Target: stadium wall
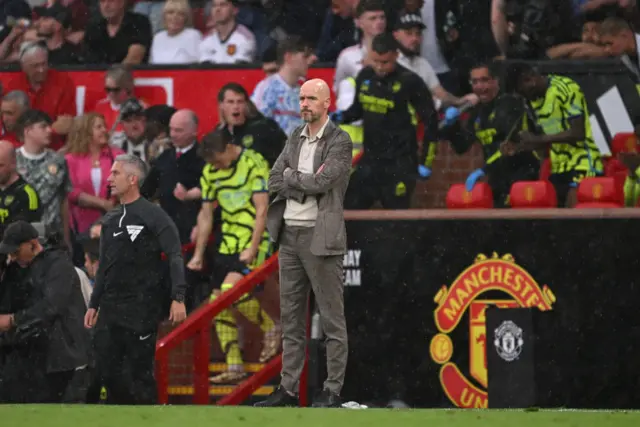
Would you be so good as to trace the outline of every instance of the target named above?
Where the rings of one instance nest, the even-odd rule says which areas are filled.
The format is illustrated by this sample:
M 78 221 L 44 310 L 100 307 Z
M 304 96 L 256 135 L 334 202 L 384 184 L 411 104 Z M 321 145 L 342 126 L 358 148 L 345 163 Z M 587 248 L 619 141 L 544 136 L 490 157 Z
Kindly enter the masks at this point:
M 343 395 L 345 399 L 383 404 L 396 395 L 416 407 L 455 407 L 478 408 L 489 406 L 487 355 L 501 351 L 496 344 L 497 332 L 485 328 L 486 307 L 531 307 L 549 312 L 552 316 L 537 333 L 543 338 L 536 347 L 534 366 L 537 387 L 547 390 L 538 402 L 542 406 L 580 408 L 640 408 L 637 385 L 640 380 L 640 365 L 634 361 L 640 350 L 640 330 L 637 326 L 637 302 L 640 297 L 639 262 L 635 248 L 640 232 L 636 226 L 640 213 L 623 209 L 567 211 L 552 209 L 541 212 L 503 211 L 484 218 L 481 213 L 466 214 L 446 211 L 385 212 L 386 218 L 373 218 L 373 212 L 351 213 L 347 226 L 349 251 L 345 258 L 345 303 L 350 343 L 350 353 Z M 532 346 L 530 340 L 518 346 Z

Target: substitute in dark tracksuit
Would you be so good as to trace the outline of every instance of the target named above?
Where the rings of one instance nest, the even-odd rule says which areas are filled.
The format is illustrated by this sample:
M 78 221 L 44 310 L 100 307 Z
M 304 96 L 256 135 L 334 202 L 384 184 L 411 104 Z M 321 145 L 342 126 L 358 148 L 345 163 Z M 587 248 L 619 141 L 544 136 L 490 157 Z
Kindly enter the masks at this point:
M 105 386 L 109 403 L 122 404 L 152 404 L 156 402 L 157 394 L 153 368 L 158 325 L 161 319 L 167 315 L 165 302 L 169 301 L 169 292 L 165 286 L 168 267 L 171 284 L 171 293 L 170 321 L 181 322 L 186 316 L 184 297 L 186 287 L 180 241 L 177 229 L 167 214 L 158 206 L 141 197 L 139 186 L 146 175 L 146 165 L 138 157 L 131 155 L 121 155 L 116 157 L 108 179 L 113 195 L 118 197 L 121 204 L 106 214 L 103 220 L 100 241 L 100 259 L 95 286 L 85 318 L 85 327 L 95 327 L 94 342 L 97 381 Z M 166 264 L 162 258 L 163 252 L 167 259 Z M 125 370 L 129 375 L 121 375 Z
M 512 184 L 517 181 L 538 180 L 540 162 L 533 152 L 523 152 L 513 156 L 503 156 L 500 150 L 501 144 L 505 141 L 517 142 L 519 132 L 531 128 L 532 121 L 527 117 L 524 98 L 508 94 L 500 94 L 498 78 L 488 65 L 481 64 L 471 68 L 470 79 L 473 91 L 481 102 L 470 110 L 468 119 L 464 123 L 456 122 L 445 129 L 444 133 L 457 153 L 462 154 L 468 151 L 474 143 L 479 142 L 482 147 L 485 165 L 469 174 L 465 183 L 467 191 L 471 191 L 479 179 L 486 176 L 491 187 L 496 208 L 509 207 L 509 195 Z M 460 112 L 454 106 L 447 109 L 445 122 L 450 125 Z
M 334 113 L 331 118 L 342 123 L 350 123 L 363 118 L 364 138 L 364 154 L 351 178 L 345 201 L 345 209 L 367 209 L 379 199 L 386 209 L 409 209 L 417 178 L 427 178 L 430 173 L 430 163 L 435 145 L 438 122 L 431 92 L 420 77 L 397 63 L 398 49 L 395 39 L 390 34 L 380 34 L 372 40 L 372 49 L 369 53 L 372 65 L 362 69 L 356 79 L 356 95 L 353 103 L 346 111 Z M 419 162 L 415 115 L 425 124 L 423 147 L 425 162 Z
M 39 233 L 30 223 L 19 220 L 8 226 L 0 244 L 0 254 L 8 255 L 12 262 L 3 278 L 1 287 L 7 286 L 0 307 L 0 332 L 4 332 L 3 339 L 7 356 L 0 388 L 0 402 L 11 403 L 84 403 L 88 381 L 89 347 L 89 335 L 82 325 L 85 304 L 78 277 L 67 251 L 54 247 L 43 247 L 39 240 Z

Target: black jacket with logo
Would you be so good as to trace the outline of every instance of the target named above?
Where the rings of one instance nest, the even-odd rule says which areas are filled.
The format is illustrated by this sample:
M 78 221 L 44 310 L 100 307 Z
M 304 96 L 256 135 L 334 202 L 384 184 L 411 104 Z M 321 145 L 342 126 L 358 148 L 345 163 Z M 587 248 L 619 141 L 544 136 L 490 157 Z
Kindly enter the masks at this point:
M 402 158 L 417 158 L 416 116 L 425 126 L 423 145 L 424 156 L 426 157 L 429 146 L 437 140 L 438 120 L 431 93 L 422 79 L 416 74 L 396 63 L 396 69 L 384 77 L 379 77 L 371 67 L 366 67 L 360 71 L 356 79 L 356 95 L 353 103 L 343 114 L 343 122 L 348 123 L 363 119 L 364 144 L 365 156 L 374 161 L 396 160 Z
M 231 132 L 235 144 L 243 147 L 252 149 L 262 155 L 268 163 L 269 167 L 272 167 L 283 149 L 287 139 L 287 136 L 275 121 L 259 113 L 254 117 L 248 118 L 243 125 L 238 126 L 234 126 Z M 225 131 L 229 132 L 229 129 L 225 127 Z
M 100 242 L 100 262 L 94 291 L 90 303 L 91 308 L 99 308 L 101 317 L 108 323 L 114 323 L 141 333 L 147 333 L 156 329 L 160 320 L 169 315 L 165 311 L 169 296 L 174 300 L 184 299 L 186 285 L 183 259 L 178 231 L 171 219 L 160 207 L 141 197 L 132 203 L 121 205 L 106 214 L 103 220 Z M 167 278 L 171 284 L 171 292 L 167 288 Z M 163 252 L 166 256 L 166 262 L 162 258 Z

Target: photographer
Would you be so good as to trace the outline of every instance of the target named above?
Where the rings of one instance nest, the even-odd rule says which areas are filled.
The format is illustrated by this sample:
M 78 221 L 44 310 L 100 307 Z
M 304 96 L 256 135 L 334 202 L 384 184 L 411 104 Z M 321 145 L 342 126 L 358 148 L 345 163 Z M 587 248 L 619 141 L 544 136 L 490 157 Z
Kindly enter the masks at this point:
M 491 25 L 495 40 L 504 56 L 508 58 L 527 59 L 538 59 L 546 57 L 546 50 L 553 46 L 579 40 L 580 31 L 577 20 L 574 16 L 571 0 L 492 0 L 491 15 Z
M 84 401 L 86 393 L 89 337 L 82 324 L 83 314 L 85 306 L 78 277 L 67 253 L 57 246 L 44 247 L 39 240 L 39 234 L 34 226 L 24 221 L 18 221 L 8 226 L 0 243 L 0 254 L 7 255 L 10 263 L 1 284 L 9 294 L 4 296 L 0 318 L 0 332 L 4 332 L 4 345 L 8 352 L 0 386 L 0 402 L 15 403 L 71 403 Z

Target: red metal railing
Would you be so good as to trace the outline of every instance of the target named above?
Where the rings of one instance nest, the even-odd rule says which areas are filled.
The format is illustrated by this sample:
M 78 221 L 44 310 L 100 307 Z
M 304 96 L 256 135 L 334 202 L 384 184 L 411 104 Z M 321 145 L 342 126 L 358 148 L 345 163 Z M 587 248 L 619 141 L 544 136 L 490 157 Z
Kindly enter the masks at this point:
M 221 294 L 213 303 L 200 307 L 181 324 L 158 342 L 156 348 L 156 374 L 160 404 L 168 404 L 169 352 L 188 339 L 194 338 L 193 347 L 193 359 L 194 363 L 193 378 L 194 391 L 193 398 L 193 404 L 209 404 L 209 372 L 211 328 L 212 321 L 220 312 L 229 307 L 243 295 L 268 278 L 278 267 L 277 254 L 273 254 L 262 266 L 245 277 L 229 290 Z
M 242 296 L 264 281 L 278 269 L 278 254 L 274 253 L 264 264 L 237 283 L 234 287 L 220 295 L 213 303 L 202 306 L 190 315 L 184 322 L 158 341 L 156 348 L 156 376 L 158 391 L 158 404 L 168 404 L 169 396 L 169 353 L 185 341 L 193 337 L 193 404 L 209 404 L 209 369 L 212 321 L 217 315 L 230 306 Z M 235 387 L 232 392 L 217 401 L 217 405 L 236 405 L 241 403 L 251 396 L 253 392 L 280 372 L 282 365 L 282 358 L 280 354 L 267 363 L 262 369 Z M 301 406 L 308 406 L 307 388 L 308 371 L 307 366 L 308 349 L 300 382 L 299 398 Z M 364 151 L 360 151 L 352 160 L 353 167 L 360 161 Z M 310 332 L 310 308 L 308 312 L 307 325 L 307 336 Z M 193 248 L 193 243 L 183 246 L 183 253 Z

